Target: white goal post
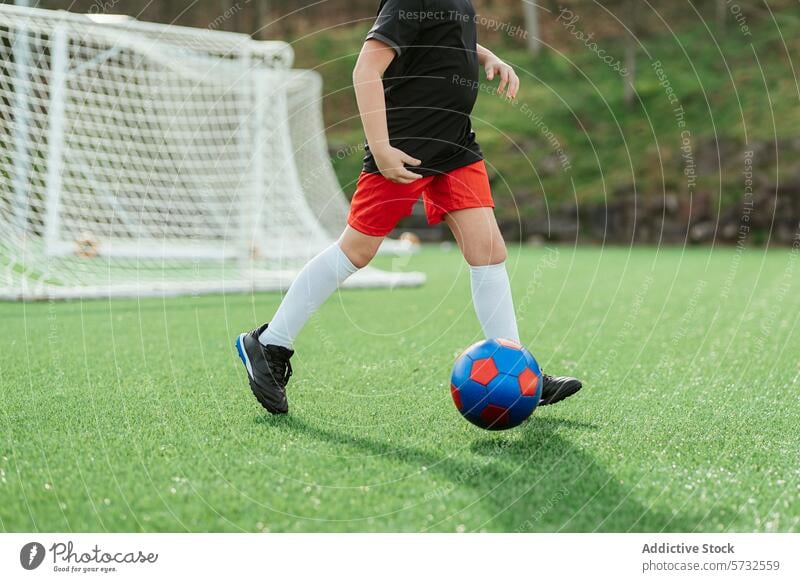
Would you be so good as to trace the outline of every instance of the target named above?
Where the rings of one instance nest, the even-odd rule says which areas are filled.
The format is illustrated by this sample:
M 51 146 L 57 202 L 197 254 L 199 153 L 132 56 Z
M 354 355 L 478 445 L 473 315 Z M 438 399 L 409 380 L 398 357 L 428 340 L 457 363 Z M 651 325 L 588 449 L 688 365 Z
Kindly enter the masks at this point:
M 254 41 L 245 35 L 117 19 L 101 22 L 76 14 L 0 5 L 0 299 L 131 296 L 285 289 L 302 263 L 329 243 L 348 209 L 327 157 L 320 106 L 321 85 L 296 82 L 315 75 L 291 71 L 292 50 L 285 42 Z M 417 285 L 425 281 L 421 273 L 392 273 L 367 268 L 351 279 L 352 286 Z

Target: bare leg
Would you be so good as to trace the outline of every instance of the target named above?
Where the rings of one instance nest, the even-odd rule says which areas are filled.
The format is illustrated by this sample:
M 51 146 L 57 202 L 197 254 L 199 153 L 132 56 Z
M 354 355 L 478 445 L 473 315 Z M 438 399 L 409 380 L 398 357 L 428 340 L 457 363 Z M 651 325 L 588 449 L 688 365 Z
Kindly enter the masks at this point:
M 496 221 L 493 210 L 489 208 L 472 208 L 448 213 L 445 217 L 446 222 L 452 231 L 467 262 L 474 267 L 498 264 L 504 262 L 507 256 L 506 247 Z
M 355 267 L 362 268 L 368 264 L 374 257 L 384 238 L 385 237 L 371 236 L 362 233 L 354 229 L 348 225 L 343 232 L 338 241 L 339 246 Z
M 444 218 L 451 229 L 466 260 L 470 266 L 472 295 L 475 311 L 487 339 L 504 338 L 519 342 L 519 336 L 509 281 L 505 263 L 507 255 L 506 248 L 491 208 L 475 208 L 451 212 Z

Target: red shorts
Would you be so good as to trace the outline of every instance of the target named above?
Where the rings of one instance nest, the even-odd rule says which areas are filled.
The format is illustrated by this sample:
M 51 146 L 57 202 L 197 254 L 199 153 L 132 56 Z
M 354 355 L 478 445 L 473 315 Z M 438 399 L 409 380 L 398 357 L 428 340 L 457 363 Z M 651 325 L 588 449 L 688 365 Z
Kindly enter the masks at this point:
M 441 222 L 446 213 L 469 208 L 494 207 L 484 161 L 480 161 L 439 175 L 426 176 L 408 184 L 400 184 L 390 181 L 378 173 L 361 173 L 351 205 L 348 222 L 351 227 L 369 236 L 386 236 L 402 218 L 411 214 L 413 206 L 422 195 L 428 223 L 432 225 Z

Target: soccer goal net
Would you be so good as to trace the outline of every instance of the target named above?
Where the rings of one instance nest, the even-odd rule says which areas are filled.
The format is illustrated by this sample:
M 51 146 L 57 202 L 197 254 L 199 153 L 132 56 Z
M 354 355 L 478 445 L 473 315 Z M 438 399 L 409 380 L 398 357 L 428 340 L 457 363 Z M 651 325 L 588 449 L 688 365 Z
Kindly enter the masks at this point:
M 292 71 L 292 50 L 285 42 L 257 42 L 244 35 L 153 24 L 124 18 L 98 22 L 81 15 L 0 5 L 0 297 L 10 299 L 128 296 L 273 290 L 287 287 L 303 262 L 329 243 L 344 221 L 347 207 L 326 154 L 320 103 L 321 88 L 317 75 Z M 416 285 L 424 281 L 420 273 L 393 273 L 368 268 L 351 279 L 352 286 Z

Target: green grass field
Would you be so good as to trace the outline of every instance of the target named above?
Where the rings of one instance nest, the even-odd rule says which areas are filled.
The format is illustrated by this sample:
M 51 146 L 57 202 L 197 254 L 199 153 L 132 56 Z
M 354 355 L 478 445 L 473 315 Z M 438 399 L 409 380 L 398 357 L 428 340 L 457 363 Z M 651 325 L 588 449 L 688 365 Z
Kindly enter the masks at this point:
M 429 249 L 409 261 L 381 259 L 382 267 L 426 271 L 430 282 L 420 289 L 347 291 L 335 296 L 311 322 L 298 344 L 288 417 L 269 418 L 253 399 L 232 345 L 235 334 L 270 316 L 280 299 L 276 294 L 0 305 L 0 529 L 7 531 L 477 531 L 797 531 L 800 527 L 800 397 L 800 325 L 800 260 L 789 250 L 681 249 L 540 247 L 511 249 L 510 261 L 523 338 L 547 371 L 580 375 L 587 387 L 571 401 L 538 410 L 523 427 L 503 433 L 483 432 L 460 418 L 451 401 L 447 382 L 455 354 L 480 336 L 470 302 L 468 274 L 457 252 Z

